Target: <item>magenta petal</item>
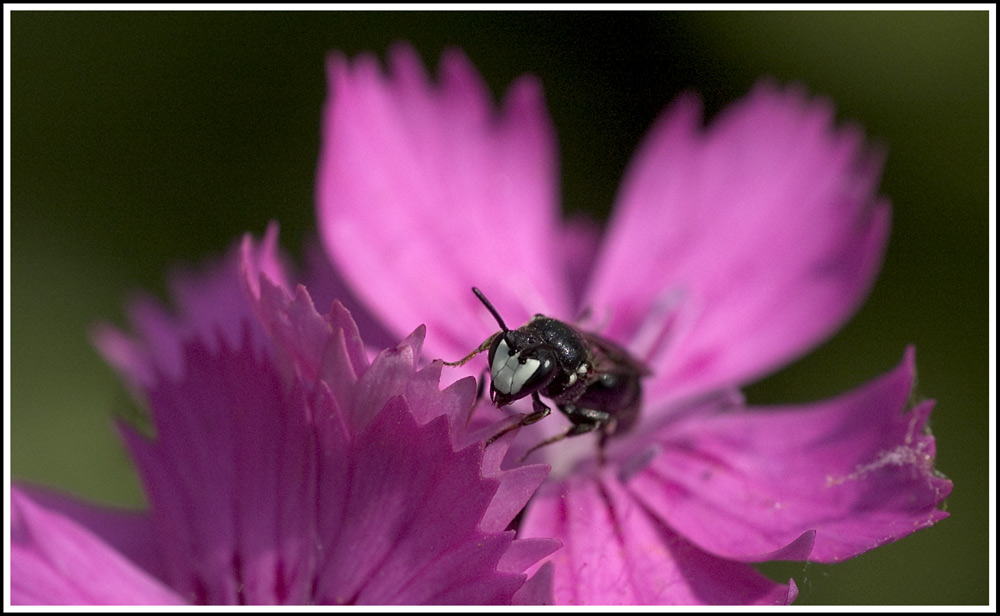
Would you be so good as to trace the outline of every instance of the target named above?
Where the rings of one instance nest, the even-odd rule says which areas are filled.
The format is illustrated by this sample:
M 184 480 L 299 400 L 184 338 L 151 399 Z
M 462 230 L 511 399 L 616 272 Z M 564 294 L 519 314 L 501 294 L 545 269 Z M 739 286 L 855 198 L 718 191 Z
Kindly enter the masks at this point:
M 137 334 L 133 337 L 106 323 L 97 324 L 92 334 L 93 343 L 104 358 L 122 377 L 133 390 L 138 390 L 154 383 L 158 374 L 166 374 L 177 377 L 182 373 L 182 361 L 178 342 L 181 337 L 180 328 L 162 306 L 149 296 L 143 295 L 133 299 L 128 307 L 129 321 Z
M 310 386 L 319 380 L 326 380 L 338 395 L 347 396 L 341 403 L 341 408 L 350 408 L 350 396 L 359 377 L 369 367 L 366 352 L 357 327 L 350 314 L 338 301 L 334 301 L 328 314 L 319 315 L 308 292 L 302 285 L 295 286 L 293 298 L 289 288 L 275 282 L 262 270 L 254 254 L 254 242 L 248 234 L 241 244 L 240 279 L 254 313 L 268 335 L 279 361 L 285 363 L 284 367 Z
M 286 357 L 291 363 L 290 369 L 309 383 L 321 378 L 337 412 L 331 413 L 347 433 L 361 431 L 392 397 L 404 396 L 418 423 L 424 424 L 440 416 L 447 417 L 454 447 L 460 449 L 483 438 L 467 431 L 466 424 L 475 393 L 475 383 L 470 379 L 462 379 L 442 390 L 439 386 L 442 365 L 438 361 L 418 371 L 416 367 L 423 340 L 423 326 L 395 347 L 379 352 L 369 367 L 357 328 L 340 302 L 335 300 L 328 316 L 319 316 L 304 288 L 299 286 L 293 299 L 283 289 L 271 283 L 266 276 L 258 276 L 249 253 L 250 239 L 246 237 L 244 245 L 243 275 L 256 312 L 273 340 L 279 357 Z M 500 480 L 497 495 L 490 504 L 481 525 L 484 530 L 502 531 L 524 505 L 548 473 L 547 466 L 531 466 L 500 472 L 498 457 L 490 455 L 488 464 L 484 463 L 483 473 Z M 336 442 L 348 437 L 330 436 Z
M 392 397 L 407 393 L 407 389 L 413 389 L 414 396 L 431 403 L 419 409 L 422 423 L 446 413 L 452 416 L 450 423 L 455 424 L 471 403 L 474 393 L 470 386 L 465 387 L 465 396 L 455 396 L 445 401 L 438 391 L 437 378 L 440 372 L 440 364 L 426 370 L 422 379 L 414 378 L 416 361 L 419 356 L 425 329 L 421 326 L 395 348 L 380 351 L 372 363 L 372 367 L 360 379 L 355 390 L 353 406 L 347 409 L 349 424 L 354 431 L 361 432 Z
M 555 603 L 553 591 L 554 565 L 550 562 L 546 562 L 535 572 L 515 594 L 512 600 L 512 605 L 551 605 Z
M 277 349 L 276 356 L 287 358 L 291 372 L 303 378 L 312 389 L 310 404 L 317 432 L 319 499 L 318 534 L 325 539 L 319 554 L 318 601 L 374 603 L 470 603 L 462 597 L 479 597 L 478 601 L 503 602 L 525 580 L 524 569 L 552 550 L 552 541 L 510 543 L 510 533 L 502 532 L 545 477 L 548 468 L 536 466 L 501 472 L 496 464 L 485 465 L 480 454 L 461 464 L 434 466 L 419 459 L 433 454 L 446 455 L 471 442 L 474 448 L 462 452 L 481 451 L 483 446 L 463 430 L 475 393 L 475 383 L 465 378 L 442 390 L 438 387 L 442 365 L 437 361 L 419 371 L 416 367 L 423 339 L 422 325 L 396 347 L 379 352 L 369 366 L 355 324 L 337 300 L 327 316 L 318 315 L 306 290 L 298 286 L 294 299 L 264 276 L 257 276 L 252 258 L 243 261 L 243 275 L 255 310 Z M 474 541 L 449 547 L 462 536 L 437 539 L 441 532 L 417 526 L 401 528 L 395 539 L 402 545 L 417 544 L 441 558 L 419 571 L 394 571 L 390 560 L 375 558 L 367 574 L 380 582 L 370 584 L 360 573 L 352 542 L 374 537 L 367 524 L 398 524 L 396 516 L 413 523 L 413 508 L 449 507 L 456 518 L 442 523 L 447 531 L 460 522 L 475 527 Z M 481 486 L 486 501 L 479 503 L 463 490 L 437 497 L 432 494 L 434 482 L 468 479 Z M 364 460 L 386 446 L 407 454 L 385 454 L 373 476 L 365 475 Z M 398 467 L 401 473 L 419 471 L 422 483 L 406 481 L 392 488 L 385 469 Z M 449 441 L 442 444 L 423 432 L 444 420 Z M 492 553 L 503 562 L 494 571 L 469 565 Z M 430 548 L 419 543 L 425 539 L 402 532 L 428 533 L 436 543 Z M 468 519 L 461 518 L 460 500 L 471 508 Z M 392 430 L 380 426 L 394 416 Z M 378 434 L 377 444 L 365 440 Z
M 522 535 L 555 537 L 564 543 L 563 547 L 547 560 L 554 564 L 554 590 L 556 603 L 562 605 L 679 605 L 787 604 L 796 598 L 795 586 L 776 584 L 745 564 L 721 559 L 700 550 L 658 519 L 614 480 L 606 481 L 591 477 L 573 476 L 560 483 L 546 484 L 531 503 L 522 525 Z
M 596 259 L 599 253 L 602 230 L 595 221 L 583 216 L 575 216 L 566 220 L 562 232 L 562 237 L 556 241 L 563 251 L 562 261 L 564 265 L 565 275 L 572 296 L 570 305 L 575 308 L 580 307 L 583 301 L 582 295 L 587 286 Z M 566 314 L 564 318 L 578 318 L 580 314 Z M 599 319 L 602 315 L 590 315 L 591 319 Z
M 554 137 L 537 81 L 525 78 L 513 85 L 498 112 L 482 80 L 461 52 L 449 51 L 442 57 L 438 84 L 428 79 L 413 49 L 398 46 L 391 51 L 389 75 L 383 74 L 373 57 L 364 54 L 351 62 L 340 56 L 331 56 L 328 65 L 330 95 L 326 105 L 318 180 L 319 232 L 329 255 L 358 298 L 365 302 L 398 337 L 410 332 L 416 323 L 424 323 L 431 334 L 432 356 L 459 357 L 497 328 L 470 291 L 472 285 L 481 287 L 511 323 L 522 322 L 538 310 L 561 315 L 570 309 L 569 293 L 560 269 L 540 265 L 561 262 L 562 252 L 552 239 L 559 234 Z
M 156 435 L 152 441 L 123 426 L 123 437 L 136 463 L 145 487 L 170 584 L 192 603 L 222 604 L 245 603 L 264 604 L 305 602 L 309 593 L 313 540 L 315 489 L 315 452 L 303 394 L 285 385 L 271 363 L 256 355 L 246 340 L 237 351 L 223 343 L 215 353 L 198 341 L 185 345 L 184 377 L 176 381 L 165 379 L 147 393 Z
M 237 274 L 245 251 L 243 243 L 234 243 L 221 261 L 213 268 L 201 267 L 184 271 L 172 276 L 170 281 L 171 295 L 176 306 L 180 322 L 195 336 L 213 345 L 220 331 L 230 347 L 237 347 L 242 341 L 245 322 L 253 320 L 250 308 L 242 291 L 241 280 Z M 286 287 L 290 285 L 289 267 L 278 245 L 278 225 L 272 221 L 261 241 L 251 247 L 257 269 L 277 283 Z
M 37 503 L 15 485 L 11 490 L 11 586 L 10 602 L 15 605 L 172 605 L 182 603 L 182 599 L 169 588 L 132 562 L 72 518 Z
M 487 475 L 501 480 L 495 497 L 484 514 L 481 526 L 484 530 L 498 531 L 507 527 L 530 499 L 538 487 L 547 477 L 549 473 L 549 467 L 545 465 L 529 465 Z M 489 468 L 484 461 L 484 472 Z
M 317 308 L 321 313 L 330 307 L 336 299 L 350 313 L 367 345 L 371 348 L 387 348 L 395 345 L 399 339 L 398 335 L 390 333 L 366 305 L 357 299 L 348 286 L 342 275 L 333 265 L 318 238 L 308 238 L 304 247 L 304 263 L 302 284 L 307 288 Z
M 829 401 L 795 407 L 738 410 L 688 419 L 662 428 L 655 437 L 661 448 L 659 455 L 630 481 L 629 490 L 679 532 L 709 552 L 729 558 L 750 561 L 803 556 L 786 553 L 774 554 L 809 531 L 815 531 L 815 541 L 809 561 L 837 562 L 903 537 L 948 516 L 936 506 L 951 492 L 952 484 L 934 470 L 935 442 L 925 427 L 933 403 L 925 401 L 908 410 L 914 374 L 914 352 L 909 349 L 898 368 L 861 388 Z
M 480 434 L 467 432 L 466 421 L 475 396 L 475 383 L 470 379 L 463 379 L 442 390 L 438 388 L 442 365 L 437 361 L 421 370 L 416 370 L 416 359 L 419 355 L 423 336 L 422 327 L 395 348 L 381 351 L 359 381 L 352 402 L 352 410 L 344 415 L 354 430 L 360 430 L 370 422 L 373 409 L 381 410 L 394 396 L 402 396 L 406 401 L 417 422 L 423 425 L 439 417 L 446 418 L 453 447 L 460 450 L 468 446 L 480 446 L 483 438 Z M 500 466 L 501 457 L 489 450 L 480 465 L 483 475 L 498 481 L 495 495 L 482 516 L 480 527 L 483 531 L 496 532 L 504 530 L 548 475 L 548 467 L 543 465 L 529 465 L 501 471 Z
M 287 285 L 287 268 L 277 246 L 277 226 L 272 224 L 259 245 L 246 240 L 244 247 L 234 246 L 221 258 L 199 268 L 174 272 L 169 281 L 176 309 L 173 314 L 151 297 L 142 294 L 131 302 L 128 311 L 130 324 L 137 335 L 130 336 L 107 324 L 97 326 L 93 334 L 94 343 L 108 362 L 120 372 L 133 388 L 139 389 L 153 385 L 160 374 L 179 379 L 184 369 L 182 342 L 199 337 L 214 351 L 217 341 L 226 341 L 231 347 L 239 345 L 248 325 L 257 349 L 264 349 L 262 333 L 255 323 L 249 304 L 246 300 L 238 273 L 241 261 L 251 258 L 257 271 L 264 272 L 277 283 Z
M 445 419 L 441 417 L 423 426 L 417 424 L 401 396 L 389 400 L 359 436 L 339 449 L 331 448 L 321 464 L 319 510 L 327 513 L 320 526 L 321 563 L 317 585 L 319 602 L 335 603 L 418 604 L 488 604 L 508 602 L 527 577 L 522 573 L 504 573 L 496 570 L 513 537 L 513 532 L 483 533 L 478 524 L 496 489 L 499 481 L 481 477 L 481 444 L 456 452 L 452 448 Z
M 889 206 L 874 196 L 882 158 L 868 150 L 859 129 L 833 127 L 833 112 L 827 103 L 812 101 L 796 88 L 781 90 L 766 82 L 703 129 L 699 128 L 699 105 L 691 95 L 678 101 L 656 124 L 627 174 L 585 305 L 613 312 L 608 331 L 620 340 L 633 339 L 634 349 L 651 358 L 656 375 L 648 399 L 677 397 L 746 382 L 799 356 L 833 332 L 861 304 L 879 268 L 889 229 Z
M 155 577 L 165 579 L 165 572 L 155 539 L 151 517 L 147 511 L 139 511 L 107 506 L 89 502 L 40 486 L 17 483 L 16 488 L 42 508 L 71 519 L 129 560 Z

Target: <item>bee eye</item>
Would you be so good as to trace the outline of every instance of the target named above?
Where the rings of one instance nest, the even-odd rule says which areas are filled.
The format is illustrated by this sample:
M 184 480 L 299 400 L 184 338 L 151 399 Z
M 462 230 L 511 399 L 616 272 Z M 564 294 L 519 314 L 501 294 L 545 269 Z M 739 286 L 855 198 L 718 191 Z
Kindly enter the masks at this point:
M 536 359 L 528 359 L 527 362 L 534 362 L 535 367 L 532 369 L 531 374 L 526 375 L 525 379 L 520 388 L 521 395 L 526 395 L 541 388 L 549 382 L 554 374 L 554 363 L 551 359 L 546 357 L 540 360 Z M 525 362 L 525 368 L 520 368 L 519 372 L 523 371 L 530 365 Z

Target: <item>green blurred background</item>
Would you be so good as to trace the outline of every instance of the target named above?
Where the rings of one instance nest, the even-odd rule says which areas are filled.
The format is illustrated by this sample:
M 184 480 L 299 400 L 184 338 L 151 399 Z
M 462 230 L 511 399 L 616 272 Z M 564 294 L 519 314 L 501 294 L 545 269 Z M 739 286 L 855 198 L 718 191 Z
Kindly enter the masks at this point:
M 917 347 L 920 395 L 938 400 L 931 424 L 938 441 L 938 468 L 956 482 L 946 506 L 952 516 L 935 527 L 837 566 L 779 563 L 763 567 L 771 575 L 795 578 L 801 590 L 799 604 L 980 604 L 988 602 L 988 13 L 984 12 L 616 12 L 196 13 L 16 12 L 11 14 L 12 322 L 11 356 L 12 474 L 105 502 L 136 506 L 144 501 L 133 472 L 108 420 L 131 405 L 125 390 L 88 342 L 88 327 L 102 319 L 122 324 L 126 299 L 141 289 L 164 297 L 168 270 L 220 252 L 246 230 L 260 235 L 270 219 L 281 221 L 283 246 L 294 256 L 314 228 L 313 186 L 321 106 L 325 96 L 324 55 L 331 50 L 384 52 L 391 41 L 410 40 L 433 67 L 445 46 L 462 46 L 498 96 L 522 72 L 540 76 L 558 133 L 565 207 L 606 217 L 626 162 L 658 112 L 685 88 L 700 92 L 710 115 L 745 93 L 760 75 L 798 82 L 835 101 L 839 119 L 856 121 L 890 149 L 882 189 L 894 203 L 893 232 L 883 272 L 864 308 L 840 334 L 793 366 L 748 389 L 751 402 L 809 401 L 850 389 L 895 366 L 910 343 Z

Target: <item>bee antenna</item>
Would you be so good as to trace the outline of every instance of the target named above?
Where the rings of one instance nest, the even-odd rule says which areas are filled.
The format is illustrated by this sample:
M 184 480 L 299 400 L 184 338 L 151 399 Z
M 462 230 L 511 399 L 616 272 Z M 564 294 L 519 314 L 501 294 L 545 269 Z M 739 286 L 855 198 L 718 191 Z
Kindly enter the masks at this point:
M 495 308 L 478 288 L 474 287 L 471 289 L 483 304 L 484 304 L 494 317 L 500 326 L 503 332 L 508 332 L 509 330 L 502 319 L 498 312 Z

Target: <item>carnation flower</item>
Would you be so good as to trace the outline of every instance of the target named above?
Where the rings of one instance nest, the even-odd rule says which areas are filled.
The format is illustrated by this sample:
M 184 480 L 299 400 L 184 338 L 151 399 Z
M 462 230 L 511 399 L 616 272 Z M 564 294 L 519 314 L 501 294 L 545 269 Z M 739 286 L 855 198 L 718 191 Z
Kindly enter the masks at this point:
M 925 426 L 934 402 L 913 400 L 914 351 L 907 348 L 898 367 L 847 394 L 823 402 L 759 408 L 746 405 L 738 389 L 806 353 L 836 331 L 861 304 L 878 272 L 889 233 L 889 204 L 875 193 L 883 159 L 856 127 L 836 127 L 830 103 L 808 97 L 802 89 L 765 82 L 702 128 L 697 97 L 685 94 L 656 122 L 627 172 L 607 229 L 561 219 L 558 208 L 555 137 L 536 80 L 527 76 L 514 83 L 496 110 L 481 77 L 459 51 L 444 54 L 437 83 L 431 81 L 411 48 L 394 48 L 385 74 L 372 56 L 332 57 L 318 183 L 319 230 L 327 255 L 352 294 L 388 332 L 401 336 L 417 323 L 427 324 L 426 356 L 456 360 L 473 350 L 499 327 L 469 288 L 480 287 L 511 328 L 539 312 L 614 340 L 649 367 L 638 425 L 611 438 L 600 462 L 594 434 L 566 439 L 530 455 L 554 469 L 519 518 L 518 537 L 557 538 L 563 546 L 550 556 L 558 604 L 763 604 L 792 602 L 797 593 L 794 583 L 778 584 L 756 572 L 753 563 L 771 560 L 841 561 L 930 526 L 948 515 L 937 508 L 953 485 L 934 469 L 935 441 Z M 566 430 L 567 420 L 557 413 L 486 448 L 510 446 L 509 466 L 532 445 Z M 485 401 L 474 411 L 473 424 L 504 419 Z M 479 374 L 486 367 L 483 359 L 449 371 L 455 377 Z
M 131 305 L 132 336 L 104 326 L 96 336 L 99 348 L 149 408 L 152 434 L 119 421 L 118 428 L 137 465 L 150 503 L 147 512 L 120 512 L 26 485 L 12 488 L 12 603 L 224 604 L 339 603 L 781 604 L 795 600 L 796 584 L 770 581 L 752 563 L 783 558 L 835 563 L 929 526 L 948 515 L 937 508 L 953 486 L 934 469 L 935 442 L 925 426 L 934 403 L 913 398 L 915 353 L 907 348 L 900 366 L 854 391 L 823 402 L 767 408 L 748 407 L 738 388 L 797 358 L 833 333 L 859 306 L 877 274 L 888 235 L 889 205 L 875 194 L 881 159 L 855 128 L 834 128 L 832 108 L 798 90 L 765 83 L 702 129 L 697 99 L 685 95 L 655 125 L 629 171 L 607 229 L 558 214 L 554 136 L 536 80 L 524 77 L 511 88 L 498 112 L 473 67 L 458 51 L 444 55 L 439 83 L 429 80 L 412 49 L 397 47 L 385 75 L 371 56 L 333 58 L 317 187 L 322 253 L 313 248 L 300 286 L 278 252 L 276 226 L 258 244 L 248 237 L 219 264 L 174 278 L 175 314 L 146 298 Z M 595 434 L 566 439 L 519 460 L 530 447 L 567 429 L 560 413 L 491 442 L 490 438 L 518 420 L 477 398 L 475 382 L 486 362 L 443 370 L 440 360 L 464 357 L 498 327 L 469 289 L 483 289 L 511 328 L 540 312 L 613 340 L 648 367 L 638 425 L 611 438 L 599 456 Z
M 131 311 L 134 338 L 107 326 L 96 334 L 99 348 L 149 406 L 152 436 L 122 422 L 117 426 L 137 466 L 150 504 L 147 512 L 127 512 L 96 506 L 35 487 L 15 486 L 12 490 L 11 602 L 17 604 L 486 604 L 551 602 L 550 566 L 526 583 L 525 569 L 558 546 L 552 539 L 517 539 L 508 525 L 548 471 L 539 465 L 501 472 L 502 448 L 484 453 L 482 438 L 463 427 L 476 391 L 470 380 L 439 389 L 440 363 L 417 369 L 424 329 L 420 327 L 395 347 L 377 352 L 366 350 L 354 319 L 338 301 L 321 316 L 304 286 L 290 287 L 289 274 L 277 255 L 275 226 L 259 246 L 248 237 L 221 262 L 205 272 L 175 277 L 173 292 L 179 311 L 174 316 L 149 299 L 135 302 Z

